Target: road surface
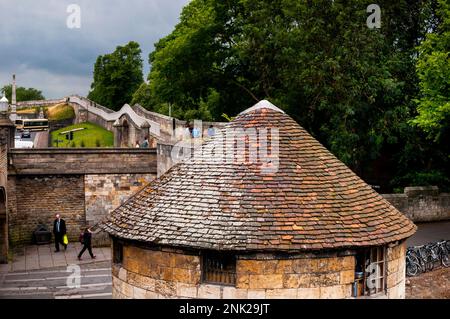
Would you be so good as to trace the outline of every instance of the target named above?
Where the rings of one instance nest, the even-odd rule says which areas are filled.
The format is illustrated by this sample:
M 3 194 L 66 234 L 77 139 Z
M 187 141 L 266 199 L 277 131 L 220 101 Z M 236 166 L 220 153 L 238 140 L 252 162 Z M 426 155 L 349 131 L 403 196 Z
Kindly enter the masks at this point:
M 75 266 L 80 268 L 80 281 L 78 286 L 75 278 L 73 269 L 68 271 L 67 267 L 52 268 L 32 271 L 15 272 L 11 272 L 0 274 L 0 299 L 68 299 L 108 299 L 112 298 L 111 273 L 110 261 Z
M 34 143 L 34 148 L 47 148 L 48 146 L 48 130 L 44 131 L 32 131 L 31 133 L 31 137 L 29 138 L 21 138 L 21 134 L 20 132 L 16 132 L 16 140 L 17 142 L 18 138 L 22 141 L 30 141 Z
M 407 247 L 426 244 L 431 242 L 435 242 L 443 239 L 450 240 L 450 221 L 441 221 L 443 222 L 416 223 L 418 229 L 416 233 L 411 237 L 407 241 Z

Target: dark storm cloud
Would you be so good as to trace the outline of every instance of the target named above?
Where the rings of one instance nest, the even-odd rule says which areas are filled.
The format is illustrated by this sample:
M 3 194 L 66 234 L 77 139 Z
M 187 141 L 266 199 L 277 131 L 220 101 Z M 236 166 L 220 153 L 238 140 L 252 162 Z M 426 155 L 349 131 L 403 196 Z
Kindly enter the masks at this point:
M 0 0 L 0 86 L 10 82 L 12 72 L 16 73 L 19 85 L 40 88 L 47 97 L 60 97 L 72 93 L 87 94 L 92 77 L 93 65 L 97 56 L 113 51 L 116 46 L 125 44 L 131 40 L 136 41 L 141 45 L 146 74 L 148 70 L 148 55 L 153 49 L 153 44 L 160 38 L 170 33 L 177 22 L 182 8 L 189 0 L 64 0 Z M 71 4 L 78 4 L 81 9 L 81 29 L 69 29 L 66 24 L 69 14 L 66 7 Z

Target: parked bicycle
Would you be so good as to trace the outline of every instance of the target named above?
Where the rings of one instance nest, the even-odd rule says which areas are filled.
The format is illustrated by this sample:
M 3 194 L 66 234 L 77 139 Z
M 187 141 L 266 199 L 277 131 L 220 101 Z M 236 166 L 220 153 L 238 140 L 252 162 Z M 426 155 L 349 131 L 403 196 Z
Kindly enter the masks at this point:
M 432 262 L 432 268 L 430 269 L 433 269 L 436 262 L 438 262 L 444 267 L 448 267 L 450 263 L 448 254 L 447 245 L 447 241 L 441 241 L 434 244 L 429 248 Z
M 431 243 L 424 245 L 412 247 L 408 247 L 406 254 L 406 276 L 415 276 L 421 273 L 433 270 L 437 262 L 444 267 L 448 267 L 450 264 L 449 255 L 450 249 L 450 240 L 442 240 L 435 243 Z

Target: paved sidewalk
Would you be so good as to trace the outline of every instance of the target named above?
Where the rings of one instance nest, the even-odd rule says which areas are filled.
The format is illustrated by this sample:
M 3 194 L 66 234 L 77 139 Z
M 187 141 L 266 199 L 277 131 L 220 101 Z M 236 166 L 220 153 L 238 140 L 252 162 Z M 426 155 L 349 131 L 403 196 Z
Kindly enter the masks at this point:
M 111 261 L 111 256 L 110 247 L 93 248 L 93 252 L 97 259 L 91 259 L 87 250 L 83 255 L 81 262 L 76 258 L 82 247 L 79 243 L 69 243 L 68 247 L 66 251 L 62 248 L 59 252 L 55 252 L 54 244 L 40 245 L 27 246 L 19 250 L 15 250 L 13 256 L 13 261 L 7 264 L 0 264 L 0 273 L 20 271 L 25 271 L 42 269 L 66 266 L 70 264 L 86 264 L 94 262 L 107 261 Z

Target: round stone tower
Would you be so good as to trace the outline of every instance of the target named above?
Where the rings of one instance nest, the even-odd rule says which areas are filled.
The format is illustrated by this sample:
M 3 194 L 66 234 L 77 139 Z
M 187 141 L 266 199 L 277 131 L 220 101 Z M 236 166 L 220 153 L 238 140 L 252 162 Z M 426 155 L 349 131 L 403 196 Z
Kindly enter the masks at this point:
M 415 232 L 416 226 L 357 176 L 285 113 L 267 101 L 263 101 L 243 112 L 208 141 L 194 151 L 193 156 L 177 164 L 114 211 L 101 227 L 111 235 L 113 254 L 113 298 L 360 298 L 404 298 L 405 284 L 405 240 Z

